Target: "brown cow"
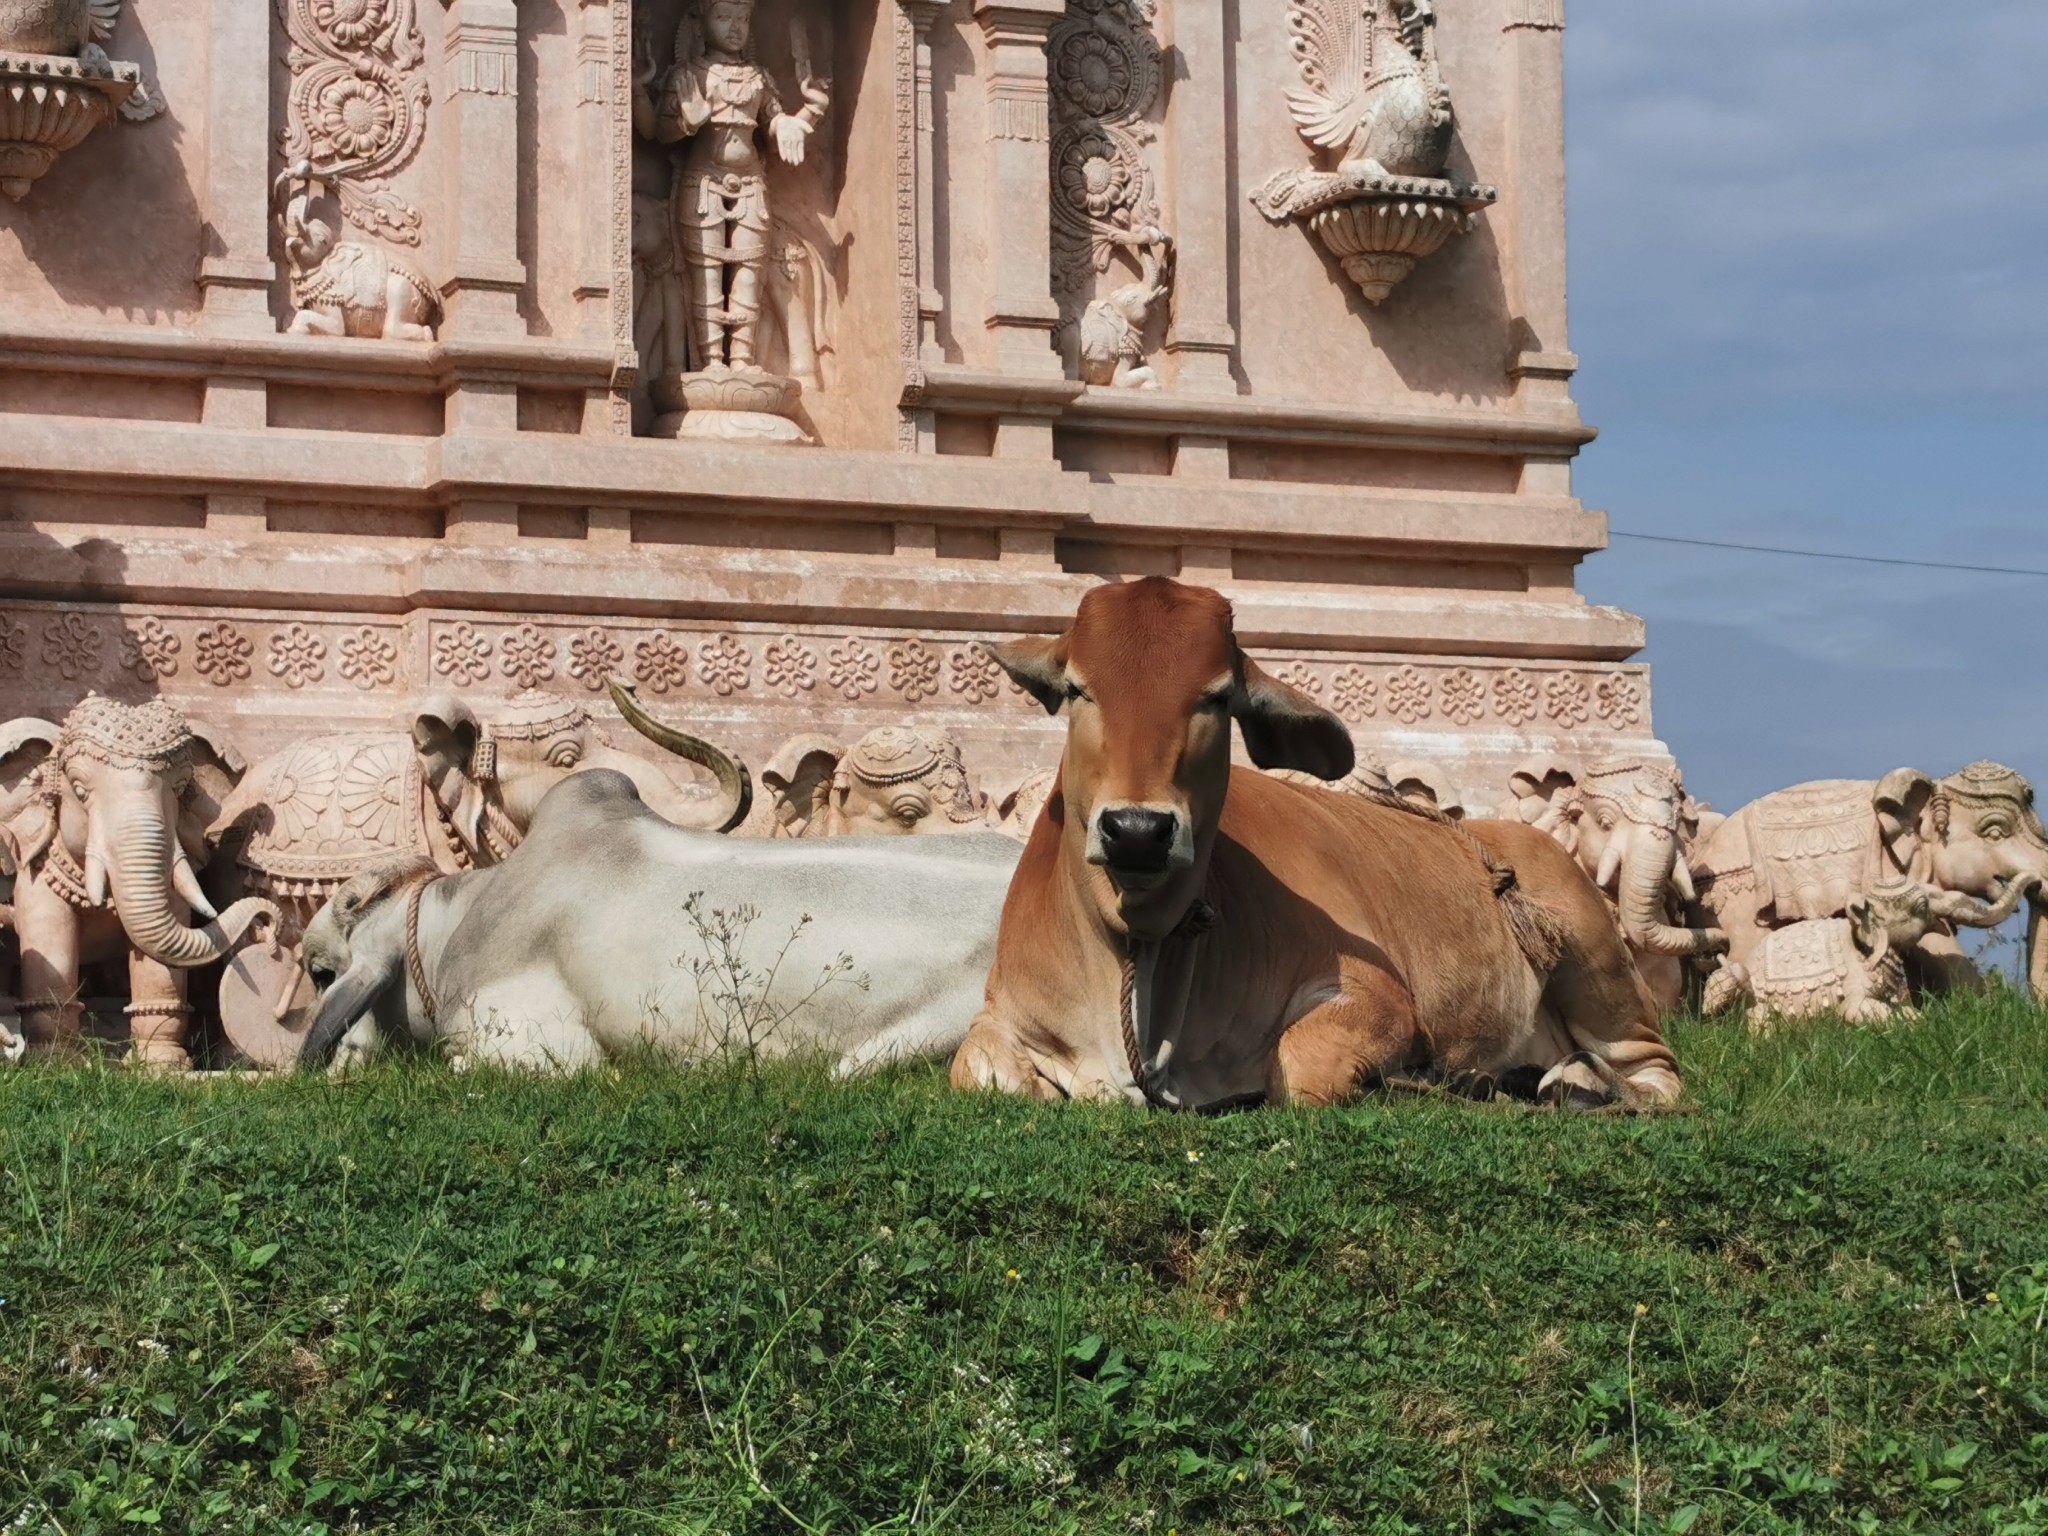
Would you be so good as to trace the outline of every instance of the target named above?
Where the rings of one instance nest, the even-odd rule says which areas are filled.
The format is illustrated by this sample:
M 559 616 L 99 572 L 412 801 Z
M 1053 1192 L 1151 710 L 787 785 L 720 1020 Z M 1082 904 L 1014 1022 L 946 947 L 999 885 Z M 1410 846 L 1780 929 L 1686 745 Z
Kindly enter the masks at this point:
M 1570 1102 L 1670 1103 L 1681 1092 L 1675 1061 L 1659 1036 L 1657 1016 L 1603 898 L 1569 855 L 1540 831 L 1505 823 L 1457 825 L 1428 811 L 1230 770 L 1231 719 L 1239 721 L 1252 762 L 1338 780 L 1353 769 L 1353 747 L 1343 723 L 1248 660 L 1235 640 L 1230 605 L 1215 592 L 1151 578 L 1090 591 L 1065 636 L 1012 642 L 995 651 L 1003 666 L 1051 712 L 1071 711 L 1062 770 L 1009 889 L 985 1004 L 953 1062 L 953 1084 L 1040 1096 L 1104 1097 L 1192 1109 L 1263 1100 L 1331 1103 L 1388 1078 L 1439 1077 L 1456 1084 L 1492 1083 Z

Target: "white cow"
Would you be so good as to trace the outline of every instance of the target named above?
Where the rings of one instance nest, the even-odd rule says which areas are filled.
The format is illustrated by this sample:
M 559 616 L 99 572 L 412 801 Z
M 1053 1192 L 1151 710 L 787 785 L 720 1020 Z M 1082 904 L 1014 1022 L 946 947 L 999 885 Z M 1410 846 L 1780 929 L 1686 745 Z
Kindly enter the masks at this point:
M 502 865 L 443 878 L 420 866 L 362 874 L 335 894 L 306 931 L 304 964 L 324 995 L 300 1058 L 303 1066 L 362 1061 L 394 1034 L 442 1044 L 455 1059 L 545 1070 L 572 1070 L 646 1047 L 677 1061 L 703 1060 L 735 1048 L 773 1057 L 806 1047 L 835 1054 L 841 1071 L 954 1050 L 980 1006 L 1002 905 L 1021 848 L 999 833 L 916 839 L 743 840 L 678 829 L 648 811 L 624 776 L 597 770 L 570 778 L 544 797 L 523 844 Z

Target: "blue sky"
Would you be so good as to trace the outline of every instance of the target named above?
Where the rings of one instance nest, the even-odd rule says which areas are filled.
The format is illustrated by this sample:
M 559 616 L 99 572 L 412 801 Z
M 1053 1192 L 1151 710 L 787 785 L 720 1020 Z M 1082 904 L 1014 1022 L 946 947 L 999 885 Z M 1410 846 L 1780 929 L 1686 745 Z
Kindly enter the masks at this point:
M 1622 530 L 2048 571 L 2048 1 L 1720 0 L 1570 0 L 1568 48 L 1573 334 L 1581 409 L 1603 435 L 1579 460 L 1578 494 Z M 1627 607 L 1648 619 L 1657 726 L 1697 792 L 1724 809 L 1806 777 L 1872 777 L 1907 763 L 1941 774 L 1982 756 L 2011 762 L 2048 793 L 2048 579 L 1942 573 L 1719 553 L 1618 539 L 1580 572 L 1589 600 Z

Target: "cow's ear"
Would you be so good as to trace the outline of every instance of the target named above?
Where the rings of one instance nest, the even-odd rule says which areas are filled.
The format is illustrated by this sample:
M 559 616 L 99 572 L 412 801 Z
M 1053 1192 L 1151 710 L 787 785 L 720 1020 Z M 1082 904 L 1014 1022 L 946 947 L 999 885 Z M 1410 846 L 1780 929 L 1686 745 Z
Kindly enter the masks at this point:
M 1064 659 L 1060 655 L 1060 638 L 1030 637 L 987 647 L 989 653 L 1017 685 L 1037 700 L 1049 714 L 1057 714 L 1066 698 L 1066 671 Z
M 1243 693 L 1236 713 L 1251 760 L 1261 769 L 1295 769 L 1329 781 L 1341 780 L 1353 771 L 1356 761 L 1354 743 L 1342 721 L 1297 690 L 1273 678 L 1247 657 L 1243 663 Z

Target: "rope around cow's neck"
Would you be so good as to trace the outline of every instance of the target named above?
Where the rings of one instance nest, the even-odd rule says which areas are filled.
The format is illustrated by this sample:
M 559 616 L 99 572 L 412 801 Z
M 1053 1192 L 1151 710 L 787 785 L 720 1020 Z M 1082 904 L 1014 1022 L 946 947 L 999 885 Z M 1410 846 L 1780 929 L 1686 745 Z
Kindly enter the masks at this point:
M 1121 957 L 1119 1024 L 1127 1065 L 1134 1083 L 1153 1108 L 1174 1108 L 1154 1093 L 1150 1081 L 1151 1075 L 1143 1059 L 1136 1022 L 1137 945 L 1127 934 Z M 1216 908 L 1198 896 L 1190 904 L 1186 912 L 1169 937 L 1197 938 L 1213 931 L 1219 920 Z
M 409 978 L 420 999 L 429 1028 L 436 1026 L 436 1009 L 419 944 L 418 926 L 422 897 L 429 886 L 437 884 L 442 876 L 433 876 L 415 883 L 408 892 L 405 919 L 405 957 Z
M 1133 1079 L 1149 1103 L 1154 1103 L 1137 1036 L 1135 1016 L 1136 963 L 1128 942 L 1121 961 L 1121 986 L 1119 1012 L 1122 1039 L 1128 1067 Z

